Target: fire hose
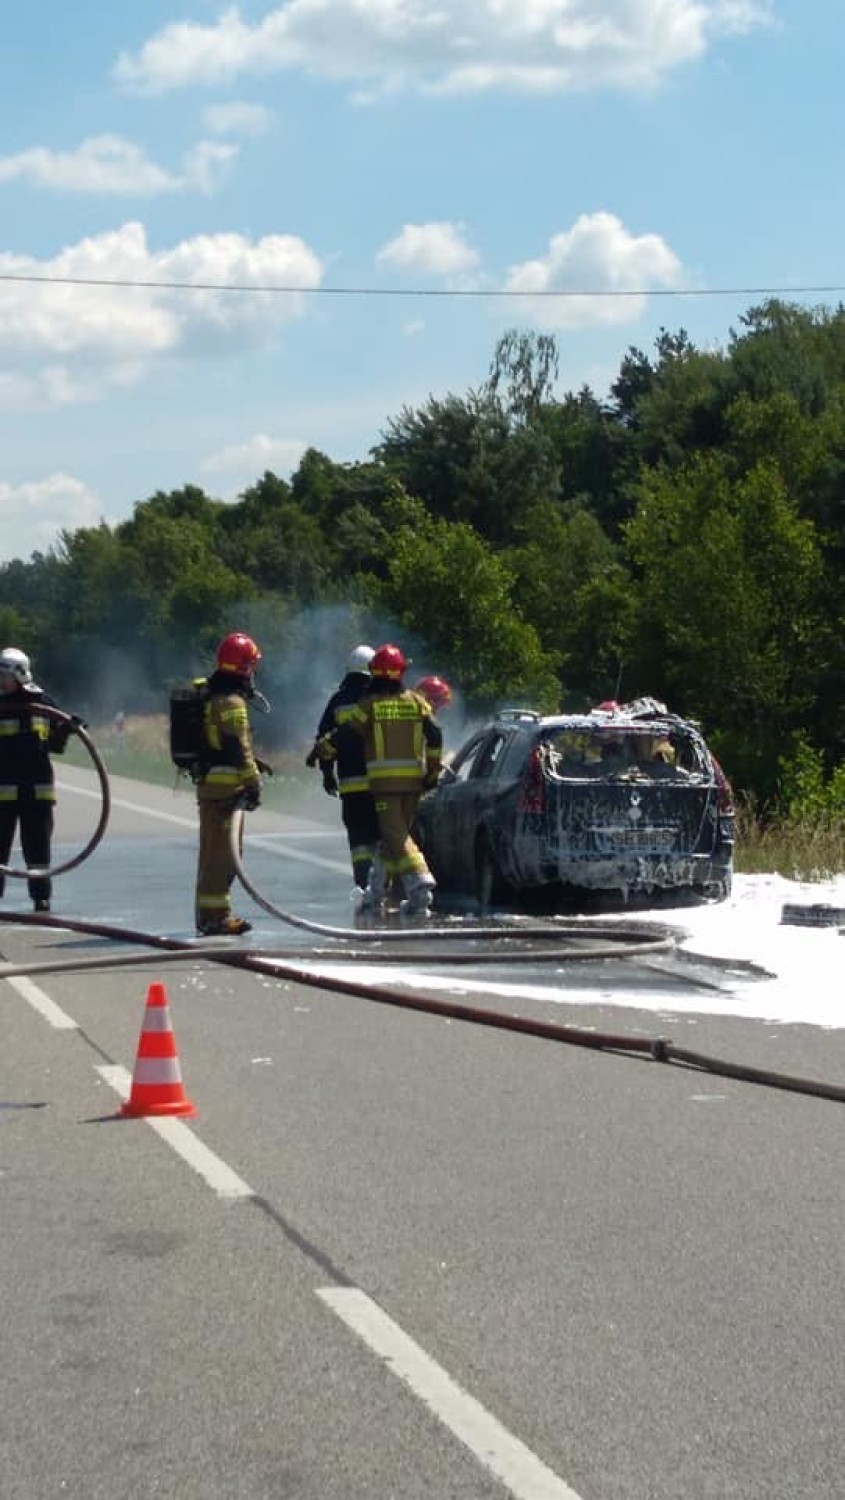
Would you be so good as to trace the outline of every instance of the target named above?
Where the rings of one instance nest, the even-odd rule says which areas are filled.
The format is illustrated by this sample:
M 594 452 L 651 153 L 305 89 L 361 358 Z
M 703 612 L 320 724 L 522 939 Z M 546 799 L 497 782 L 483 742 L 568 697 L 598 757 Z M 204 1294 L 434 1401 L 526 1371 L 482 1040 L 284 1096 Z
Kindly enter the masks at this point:
M 398 986 L 377 985 L 307 968 L 293 953 L 227 948 L 213 944 L 200 944 L 102 923 L 31 913 L 1 913 L 0 923 L 61 929 L 140 944 L 160 951 L 170 961 L 210 961 L 309 987 L 327 990 L 376 1003 L 602 1051 L 639 1055 L 649 1060 L 845 1103 L 845 1087 L 818 1080 L 738 1064 L 676 1046 L 670 1038 L 616 1034 L 538 1020 L 448 1000 L 416 995 Z M 620 942 L 548 953 L 558 962 L 633 957 L 674 946 L 677 938 L 666 929 L 641 927 L 633 943 L 627 926 L 607 924 L 600 935 Z M 327 928 L 283 912 L 258 892 L 244 870 L 241 852 L 242 813 L 233 818 L 232 846 L 236 872 L 250 895 L 269 913 L 303 928 L 334 937 L 376 940 L 419 939 L 419 932 L 362 933 L 349 929 Z M 118 956 L 103 955 L 32 963 L 0 965 L 0 979 L 49 972 L 68 972 L 149 964 L 149 953 Z M 562 934 L 584 938 L 584 924 L 570 923 L 565 926 L 524 928 L 515 933 L 512 926 L 471 928 L 426 928 L 424 937 L 482 937 L 488 939 L 560 938 Z M 104 813 L 98 825 L 98 836 L 72 863 L 77 864 L 90 853 L 104 831 L 108 805 L 108 779 L 94 745 L 88 749 L 100 774 Z M 334 962 L 364 955 L 345 948 L 334 950 L 312 950 L 310 956 Z M 397 954 L 370 952 L 365 959 L 397 963 Z M 466 958 L 450 955 L 447 961 L 480 962 L 475 952 Z M 514 961 L 526 960 L 525 950 L 513 954 Z M 405 957 L 421 963 L 420 954 Z M 497 948 L 496 963 L 504 956 Z
M 67 872 L 79 866 L 92 854 L 102 840 L 109 820 L 111 803 L 110 788 L 106 768 L 100 755 L 84 724 L 75 716 L 35 699 L 31 704 L 17 701 L 13 706 L 0 703 L 0 720 L 25 713 L 43 715 L 56 722 L 66 725 L 84 746 L 92 762 L 98 777 L 101 795 L 99 817 L 93 833 L 81 850 L 72 857 L 45 868 L 20 868 L 0 864 L 0 876 L 24 879 L 35 877 L 51 878 Z

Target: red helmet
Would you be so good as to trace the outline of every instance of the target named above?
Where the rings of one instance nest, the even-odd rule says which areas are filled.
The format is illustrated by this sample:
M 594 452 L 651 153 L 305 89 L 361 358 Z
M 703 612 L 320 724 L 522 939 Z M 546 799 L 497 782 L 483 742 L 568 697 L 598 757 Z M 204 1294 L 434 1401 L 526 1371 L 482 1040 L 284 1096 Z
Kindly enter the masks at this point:
M 249 675 L 254 671 L 261 659 L 261 653 L 255 642 L 244 633 L 236 632 L 228 635 L 219 643 L 216 655 L 216 665 L 218 670 L 243 675 Z
M 452 689 L 444 679 L 434 675 L 423 677 L 415 686 L 415 691 L 424 697 L 435 711 L 449 706 L 452 699 Z
M 409 663 L 401 649 L 393 644 L 385 644 L 378 648 L 371 659 L 369 669 L 372 676 L 397 680 L 401 679 Z

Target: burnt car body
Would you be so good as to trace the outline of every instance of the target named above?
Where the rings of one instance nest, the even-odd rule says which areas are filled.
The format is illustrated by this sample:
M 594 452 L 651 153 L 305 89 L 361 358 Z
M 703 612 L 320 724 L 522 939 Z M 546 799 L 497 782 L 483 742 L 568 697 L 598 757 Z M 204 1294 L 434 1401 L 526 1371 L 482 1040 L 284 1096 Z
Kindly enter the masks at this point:
M 623 899 L 672 892 L 722 900 L 730 893 L 734 845 L 734 810 L 730 786 L 696 725 L 673 714 L 654 699 L 643 699 L 582 714 L 544 717 L 527 710 L 508 710 L 470 736 L 443 772 L 437 787 L 420 802 L 414 831 L 441 889 L 475 895 L 483 907 L 533 890 L 575 899 L 582 892 L 618 893 Z

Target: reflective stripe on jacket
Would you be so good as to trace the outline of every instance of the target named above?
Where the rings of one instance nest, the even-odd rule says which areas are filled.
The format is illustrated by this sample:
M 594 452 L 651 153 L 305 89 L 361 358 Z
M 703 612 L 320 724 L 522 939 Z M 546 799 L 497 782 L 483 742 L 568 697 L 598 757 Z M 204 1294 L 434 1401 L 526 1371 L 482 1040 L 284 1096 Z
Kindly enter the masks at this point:
M 55 708 L 53 700 L 42 689 L 21 687 L 16 691 L 0 695 L 0 800 L 7 802 L 16 800 L 18 789 L 43 801 L 55 801 L 54 774 L 50 756 L 50 749 L 59 749 L 57 729 L 59 722 L 36 710 L 39 703 Z M 31 711 L 15 712 L 25 705 L 32 706 Z
M 364 692 L 373 684 L 369 673 L 354 672 L 346 675 L 335 693 L 331 696 L 321 717 L 317 732 L 317 753 L 324 768 L 334 765 L 340 796 L 369 791 L 365 752 L 360 736 L 350 729 L 350 715 Z
M 260 776 L 253 753 L 251 732 L 245 700 L 238 692 L 212 693 L 203 707 L 203 730 L 207 748 L 207 758 L 197 784 L 198 797 L 202 800 L 234 800 L 249 786 L 260 786 Z
M 374 794 L 421 791 L 425 782 L 433 781 L 439 772 L 442 752 L 442 732 L 433 722 L 430 705 L 423 697 L 412 690 L 391 691 L 374 685 L 374 690 L 362 699 L 349 713 L 348 725 L 363 738 L 370 787 Z

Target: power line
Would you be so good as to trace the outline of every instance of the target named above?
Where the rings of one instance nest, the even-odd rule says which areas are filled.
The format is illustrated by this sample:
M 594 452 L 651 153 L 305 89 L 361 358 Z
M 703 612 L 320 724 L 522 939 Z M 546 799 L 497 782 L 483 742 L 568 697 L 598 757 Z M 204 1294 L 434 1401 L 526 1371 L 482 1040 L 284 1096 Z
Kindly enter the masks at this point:
M 193 292 L 204 291 L 270 295 L 446 298 L 487 299 L 600 299 L 752 296 L 815 295 L 843 293 L 845 285 L 791 286 L 748 286 L 676 289 L 655 288 L 590 290 L 585 288 L 561 290 L 422 288 L 387 288 L 367 286 L 298 286 L 294 285 L 159 281 L 136 279 L 36 275 L 0 272 L 0 282 L 25 284 Z

